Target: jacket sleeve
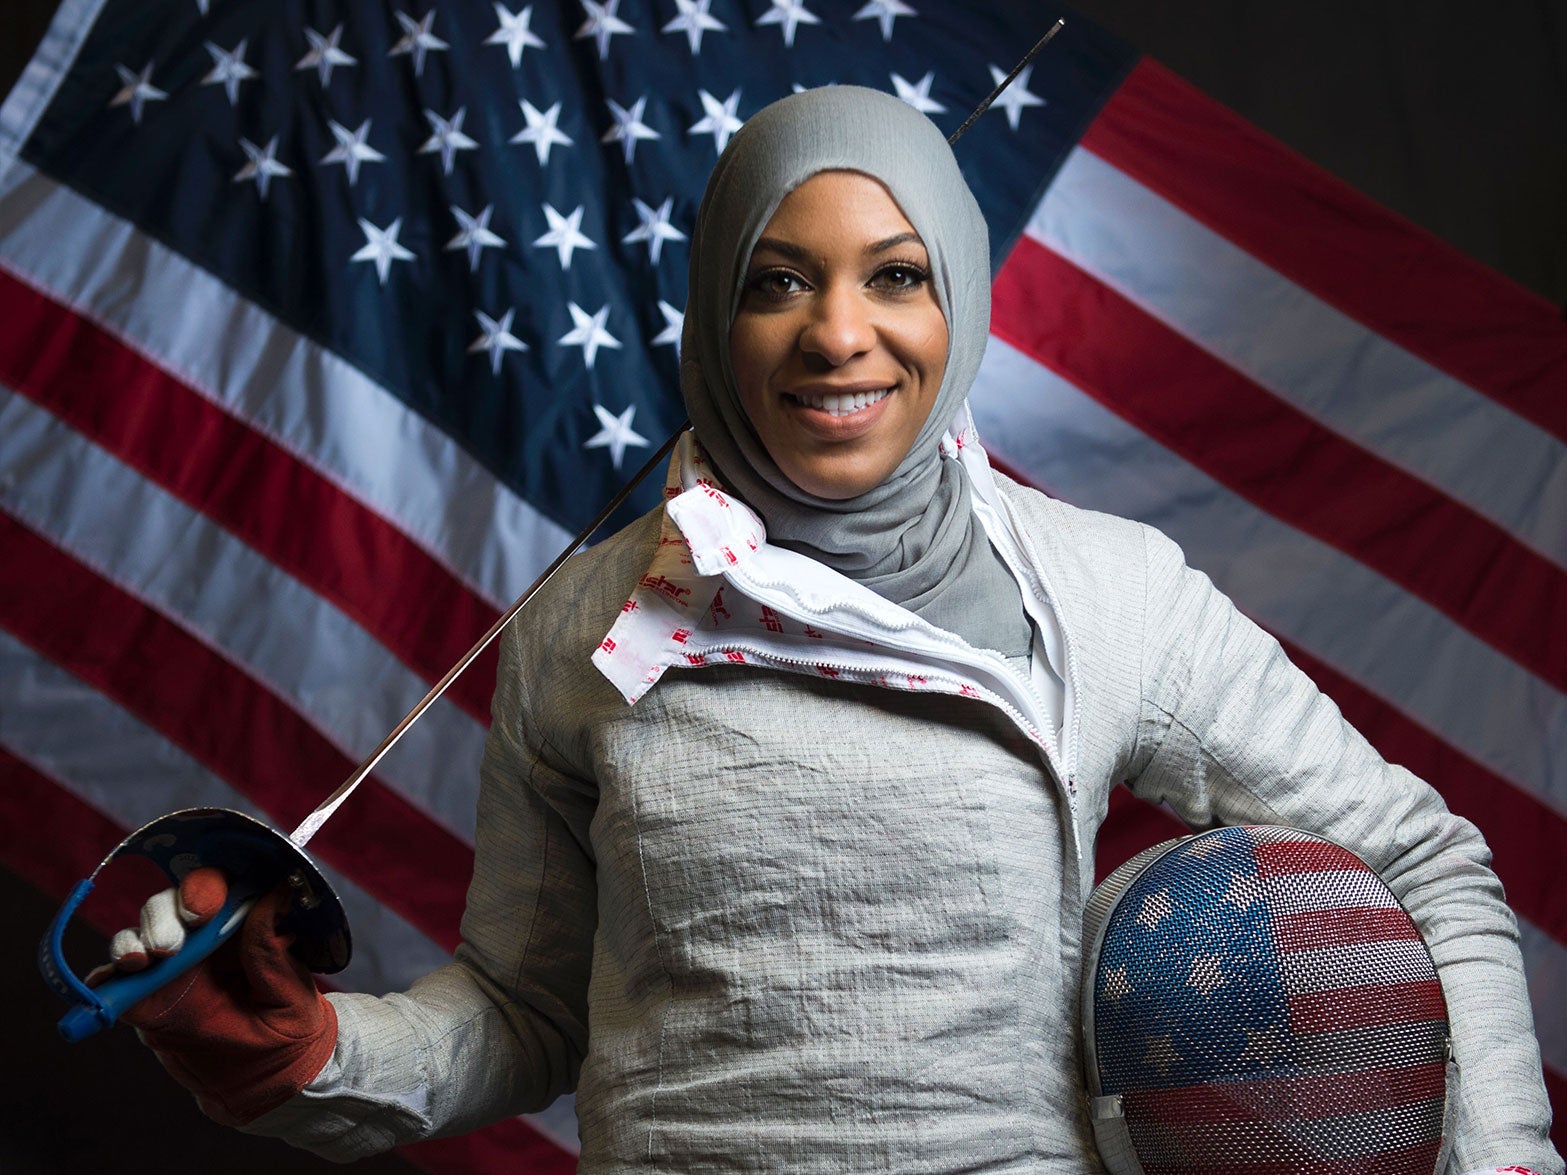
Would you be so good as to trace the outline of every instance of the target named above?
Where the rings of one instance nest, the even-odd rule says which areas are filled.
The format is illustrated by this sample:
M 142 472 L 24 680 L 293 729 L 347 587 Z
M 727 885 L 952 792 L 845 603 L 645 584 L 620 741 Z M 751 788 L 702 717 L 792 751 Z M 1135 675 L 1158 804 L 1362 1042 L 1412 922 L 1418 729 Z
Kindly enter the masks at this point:
M 1167 804 L 1194 827 L 1272 822 L 1320 835 L 1353 851 L 1378 872 L 1407 909 L 1427 939 L 1447 1000 L 1460 1081 L 1456 1136 L 1449 1171 L 1524 1163 L 1545 1175 L 1561 1175 L 1564 1165 L 1548 1140 L 1550 1116 L 1513 916 L 1490 864 L 1490 853 L 1476 826 L 1450 812 L 1437 792 L 1403 768 L 1385 762 L 1269 636 L 1238 612 L 1203 574 L 1187 567 L 1175 543 L 1147 529 L 1148 565 L 1143 692 L 1134 794 Z
M 510 1115 L 542 1109 L 574 1086 L 587 1045 L 587 989 L 596 916 L 595 870 L 587 833 L 597 792 L 551 766 L 530 711 L 518 642 L 510 633 L 503 640 L 492 718 L 481 774 L 474 873 L 454 962 L 416 981 L 406 993 L 388 995 L 332 994 L 340 1025 L 336 1050 L 322 1073 L 302 1093 L 244 1129 L 278 1137 L 332 1159 L 345 1162 L 426 1137 L 462 1133 Z

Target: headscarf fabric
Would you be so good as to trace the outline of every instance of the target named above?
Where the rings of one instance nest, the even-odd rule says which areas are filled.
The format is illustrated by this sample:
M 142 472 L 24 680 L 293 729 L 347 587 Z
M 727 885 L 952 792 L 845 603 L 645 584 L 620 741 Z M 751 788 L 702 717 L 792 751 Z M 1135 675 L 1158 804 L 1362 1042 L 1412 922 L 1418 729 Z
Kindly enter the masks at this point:
M 987 227 L 946 140 L 932 121 L 891 95 L 862 87 L 829 86 L 789 96 L 759 111 L 733 136 L 710 177 L 692 236 L 689 293 L 682 340 L 681 387 L 696 434 L 726 484 L 762 516 L 771 541 L 810 556 L 973 644 L 1012 656 L 1026 654 L 1032 639 L 1018 587 L 995 552 L 971 506 L 970 486 L 959 462 L 941 457 L 940 440 L 961 411 L 981 360 L 989 331 L 990 283 Z M 754 245 L 783 198 L 811 176 L 836 169 L 862 173 L 882 183 L 928 250 L 935 297 L 948 325 L 949 351 L 934 405 L 907 455 L 885 481 L 857 497 L 840 500 L 817 498 L 793 484 L 770 457 L 743 409 L 730 361 L 729 340 Z

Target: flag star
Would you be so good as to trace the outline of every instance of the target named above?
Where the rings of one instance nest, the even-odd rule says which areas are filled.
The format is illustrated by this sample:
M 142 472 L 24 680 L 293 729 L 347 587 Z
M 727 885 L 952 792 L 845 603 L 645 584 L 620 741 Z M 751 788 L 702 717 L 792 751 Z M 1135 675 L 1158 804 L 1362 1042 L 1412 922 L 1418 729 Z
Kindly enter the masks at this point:
M 563 103 L 557 102 L 547 111 L 541 112 L 525 100 L 520 100 L 520 105 L 527 123 L 527 127 L 508 140 L 512 143 L 533 143 L 539 164 L 546 165 L 552 144 L 573 145 L 572 138 L 558 129 L 557 124 Z
M 585 208 L 579 205 L 569 216 L 563 216 L 547 203 L 542 206 L 551 228 L 533 242 L 535 247 L 551 247 L 556 249 L 563 270 L 569 270 L 574 250 L 578 248 L 596 249 L 596 244 L 578 230 Z M 589 367 L 593 363 L 589 358 Z
M 139 124 L 145 102 L 167 99 L 167 93 L 152 86 L 149 79 L 154 65 L 150 61 L 138 75 L 120 64 L 114 65 L 123 86 L 109 102 L 109 108 L 130 105 L 134 125 Z
M 812 24 L 821 24 L 820 18 L 806 9 L 804 0 L 771 0 L 772 7 L 756 21 L 757 26 L 772 24 L 782 25 L 782 31 L 785 47 L 792 47 L 797 26 L 801 23 Z
M 658 307 L 665 320 L 664 329 L 650 341 L 652 346 L 675 345 L 678 351 L 682 336 L 684 316 L 682 312 L 663 300 L 659 300 Z
M 493 204 L 486 207 L 475 217 L 454 205 L 450 209 L 460 226 L 460 231 L 445 246 L 446 251 L 466 250 L 472 273 L 476 268 L 483 248 L 496 248 L 504 246 L 506 241 L 488 228 L 493 211 Z
M 624 243 L 647 241 L 650 252 L 650 259 L 654 266 L 658 263 L 662 242 L 666 240 L 686 240 L 685 234 L 671 225 L 670 220 L 673 204 L 673 197 L 668 197 L 656 210 L 638 198 L 632 198 L 640 221 L 639 227 L 622 238 Z
M 532 5 L 525 7 L 518 13 L 514 14 L 498 2 L 493 5 L 499 23 L 497 29 L 483 43 L 502 45 L 506 47 L 512 67 L 518 67 L 524 49 L 530 47 L 542 49 L 546 47 L 544 41 L 530 30 Z
M 351 262 L 370 261 L 374 263 L 380 283 L 384 285 L 394 260 L 412 261 L 415 255 L 398 242 L 402 221 L 399 216 L 384 231 L 366 219 L 360 218 L 357 222 L 366 236 L 366 244 L 351 256 Z
M 415 77 L 421 77 L 426 54 L 431 51 L 445 51 L 448 47 L 447 43 L 434 36 L 431 30 L 436 13 L 433 8 L 417 21 L 403 12 L 394 13 L 405 34 L 389 51 L 388 56 L 409 55 L 413 56 Z
M 1289 1047 L 1276 1027 L 1260 1031 L 1245 1030 L 1247 1043 L 1238 1055 L 1236 1060 L 1242 1065 L 1264 1068 L 1272 1068 L 1276 1059 L 1288 1055 Z
M 1104 972 L 1103 994 L 1114 1005 L 1118 1006 L 1120 999 L 1132 993 L 1133 989 L 1128 976 L 1128 969 L 1126 965 L 1122 965 Z
M 317 71 L 320 84 L 324 87 L 330 84 L 333 69 L 338 66 L 348 67 L 358 64 L 356 59 L 338 47 L 344 28 L 341 22 L 330 33 L 324 36 L 312 28 L 305 28 L 305 35 L 311 48 L 294 67 L 297 72 L 313 68 Z
M 1232 904 L 1243 910 L 1248 909 L 1262 894 L 1261 882 L 1257 877 L 1230 872 L 1230 886 L 1221 901 Z
M 871 0 L 855 13 L 854 20 L 875 19 L 879 22 L 884 40 L 888 42 L 892 39 L 894 20 L 900 16 L 908 17 L 917 16 L 917 12 L 901 0 Z
M 708 13 L 713 0 L 675 0 L 679 14 L 661 28 L 664 33 L 684 32 L 687 36 L 690 50 L 694 56 L 700 53 L 702 37 L 706 31 L 727 32 L 726 26 Z
M 482 334 L 467 347 L 467 354 L 489 353 L 493 375 L 498 375 L 505 351 L 527 351 L 527 345 L 509 332 L 515 313 L 515 308 L 509 308 L 500 319 L 493 319 L 479 310 L 473 311 L 481 327 Z
M 444 175 L 451 174 L 457 150 L 472 150 L 478 148 L 478 143 L 463 132 L 462 126 L 466 113 L 466 107 L 462 107 L 449 119 L 445 119 L 427 108 L 424 113 L 432 129 L 432 135 L 419 149 L 420 154 L 440 153 Z
M 930 114 L 945 113 L 946 107 L 928 96 L 934 79 L 934 72 L 930 71 L 917 84 L 908 82 L 899 74 L 892 74 L 892 80 L 898 97 L 921 113 Z
M 558 340 L 560 344 L 582 346 L 586 365 L 591 370 L 594 365 L 597 351 L 601 346 L 619 350 L 622 344 L 604 328 L 610 308 L 607 304 L 591 316 L 573 302 L 568 302 L 568 309 L 575 324 L 574 328 Z
M 600 431 L 583 443 L 586 449 L 608 447 L 614 470 L 618 472 L 621 468 L 625 452 L 628 447 L 648 447 L 649 441 L 633 430 L 632 423 L 636 409 L 632 404 L 618 417 L 597 403 L 592 406 L 601 426 Z
M 1167 891 L 1161 890 L 1145 896 L 1140 910 L 1134 921 L 1151 930 L 1173 912 L 1173 906 Z
M 385 156 L 367 144 L 367 138 L 372 120 L 365 120 L 354 132 L 334 121 L 329 121 L 329 127 L 338 145 L 321 159 L 322 164 L 344 163 L 350 186 L 356 184 L 360 163 L 367 161 L 375 162 L 384 161 Z
M 249 160 L 233 177 L 234 182 L 256 181 L 261 199 L 267 198 L 271 178 L 292 175 L 291 169 L 276 160 L 275 156 L 279 136 L 274 135 L 263 149 L 242 138 L 239 143 Z
M 662 136 L 642 122 L 642 118 L 647 99 L 643 96 L 628 110 L 612 100 L 607 100 L 615 124 L 604 135 L 601 141 L 605 143 L 620 142 L 624 145 L 625 162 L 629 164 L 632 160 L 636 144 L 640 140 L 657 140 Z
M 722 154 L 730 136 L 742 126 L 742 121 L 736 116 L 741 91 L 737 89 L 722 103 L 703 89 L 698 91 L 706 116 L 688 129 L 690 134 L 711 133 L 714 137 L 717 153 Z
M 1222 955 L 1200 955 L 1193 958 L 1186 984 L 1206 997 L 1227 981 L 1222 964 Z
M 236 105 L 240 82 L 258 77 L 258 72 L 244 62 L 248 39 L 241 39 L 232 51 L 226 51 L 212 42 L 206 42 L 205 46 L 214 63 L 213 67 L 203 78 L 201 84 L 206 85 L 221 84 L 231 105 Z
M 635 33 L 635 29 L 617 16 L 620 0 L 608 0 L 601 4 L 591 0 L 583 0 L 583 5 L 588 17 L 575 34 L 574 39 L 594 38 L 601 61 L 606 60 L 610 38 L 614 35 Z
M 1184 1059 L 1174 1048 L 1172 1034 L 1161 1034 L 1145 1038 L 1147 1047 L 1142 1061 L 1144 1065 L 1158 1069 L 1161 1074 L 1168 1075 L 1169 1069 L 1174 1063 Z
M 995 103 L 1005 109 L 1011 130 L 1017 131 L 1022 112 L 1026 107 L 1043 107 L 1047 102 L 1026 89 L 1034 65 L 1030 64 L 1024 68 L 1014 80 L 996 98 Z M 991 64 L 990 69 L 994 85 L 1001 86 L 1008 72 Z

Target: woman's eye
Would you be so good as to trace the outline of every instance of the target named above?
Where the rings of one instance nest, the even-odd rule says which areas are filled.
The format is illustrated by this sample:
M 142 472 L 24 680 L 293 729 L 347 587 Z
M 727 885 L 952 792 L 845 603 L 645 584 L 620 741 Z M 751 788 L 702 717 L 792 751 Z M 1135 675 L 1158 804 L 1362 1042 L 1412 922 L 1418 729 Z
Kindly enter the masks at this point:
M 749 290 L 765 298 L 780 299 L 799 292 L 805 289 L 805 284 L 799 276 L 785 270 L 767 270 L 751 278 L 747 285 Z
M 928 281 L 928 273 L 922 268 L 912 264 L 899 263 L 885 266 L 874 275 L 873 284 L 882 289 L 894 292 L 904 292 L 916 289 Z

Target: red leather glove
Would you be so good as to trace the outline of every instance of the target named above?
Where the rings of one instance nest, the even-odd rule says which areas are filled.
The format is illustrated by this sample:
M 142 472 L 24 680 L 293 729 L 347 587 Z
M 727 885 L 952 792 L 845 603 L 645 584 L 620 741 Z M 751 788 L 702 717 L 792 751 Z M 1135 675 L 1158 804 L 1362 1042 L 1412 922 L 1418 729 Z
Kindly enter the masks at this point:
M 189 971 L 128 1009 L 120 1019 L 133 1026 L 175 1080 L 193 1092 L 205 1115 L 226 1125 L 244 1125 L 286 1101 L 316 1077 L 332 1055 L 337 1033 L 336 1012 L 318 990 L 307 968 L 288 949 L 294 937 L 276 926 L 290 909 L 291 893 L 285 886 L 257 900 L 238 933 Z M 144 907 L 141 933 L 121 931 L 112 950 L 120 970 L 141 970 L 148 957 L 175 953 L 184 934 L 177 922 L 196 927 L 210 919 L 222 905 L 228 891 L 220 870 L 205 868 L 192 871 L 176 890 L 157 895 Z M 177 906 L 178 921 L 170 923 Z

